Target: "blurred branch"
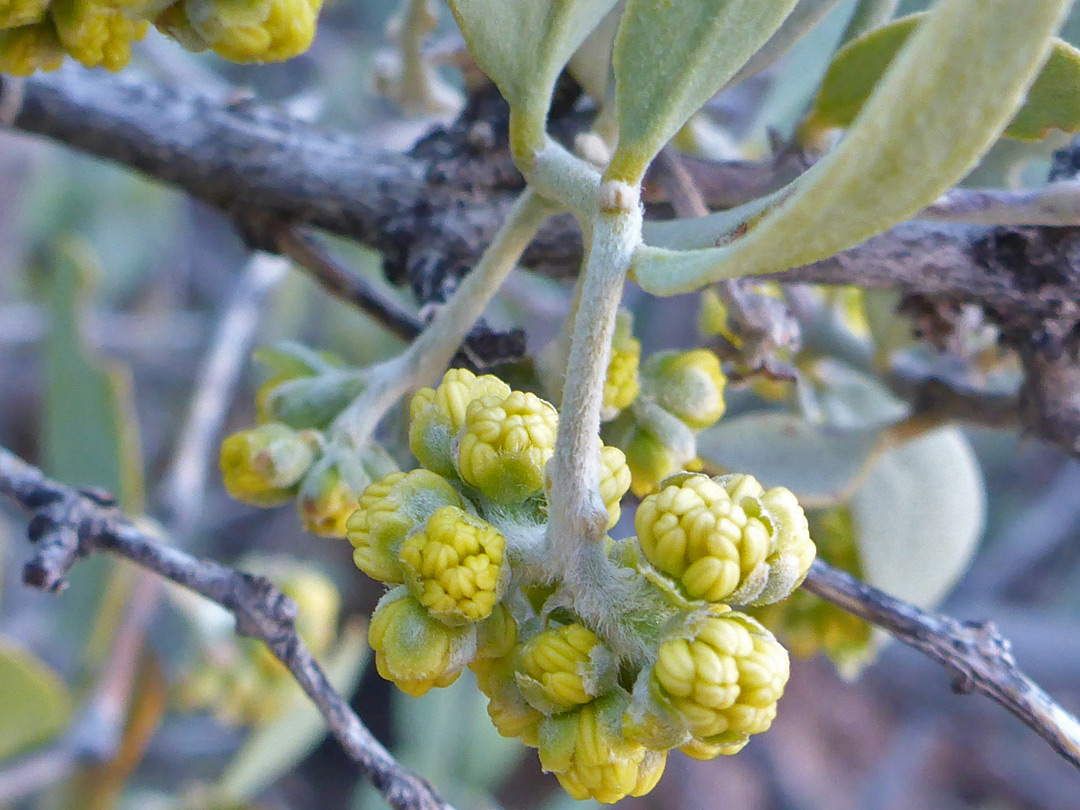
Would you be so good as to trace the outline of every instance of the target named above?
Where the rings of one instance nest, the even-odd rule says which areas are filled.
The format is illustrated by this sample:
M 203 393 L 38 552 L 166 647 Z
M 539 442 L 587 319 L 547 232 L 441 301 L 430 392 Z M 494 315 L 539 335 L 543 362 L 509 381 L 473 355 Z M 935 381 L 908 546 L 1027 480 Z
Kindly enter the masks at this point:
M 321 712 L 335 738 L 366 773 L 390 805 L 398 810 L 452 810 L 423 779 L 403 769 L 372 735 L 329 681 L 324 671 L 295 631 L 296 605 L 268 579 L 240 572 L 167 546 L 164 540 L 127 518 L 105 495 L 76 490 L 51 480 L 7 450 L 0 447 L 0 493 L 31 515 L 28 533 L 37 550 L 22 572 L 25 584 L 51 592 L 62 590 L 71 567 L 80 559 L 100 551 L 111 553 L 218 603 L 235 616 L 238 634 L 262 640 L 290 672 Z
M 860 582 L 846 573 L 816 560 L 802 586 L 809 592 L 876 626 L 883 628 L 903 643 L 914 648 L 945 667 L 952 677 L 953 690 L 960 694 L 974 692 L 982 694 L 1002 706 L 1041 736 L 1066 760 L 1080 769 L 1080 721 L 1052 700 L 1050 696 L 1020 670 L 1010 651 L 1011 646 L 990 622 L 961 622 L 945 615 L 929 613 Z
M 413 340 L 423 329 L 422 323 L 391 296 L 381 290 L 372 282 L 341 264 L 311 236 L 293 227 L 283 227 L 277 238 L 277 246 L 282 253 L 308 272 L 323 288 L 334 296 L 353 305 L 370 316 L 395 336 L 406 342 Z
M 158 493 L 160 517 L 175 544 L 183 547 L 196 527 L 205 493 L 206 467 L 258 327 L 264 301 L 286 272 L 287 264 L 278 257 L 257 253 L 248 263 L 212 340 L 170 465 Z M 161 579 L 143 570 L 136 580 L 99 681 L 68 732 L 54 747 L 17 761 L 0 773 L 0 804 L 12 801 L 54 782 L 83 763 L 104 763 L 113 759 L 119 746 L 146 631 L 159 602 Z

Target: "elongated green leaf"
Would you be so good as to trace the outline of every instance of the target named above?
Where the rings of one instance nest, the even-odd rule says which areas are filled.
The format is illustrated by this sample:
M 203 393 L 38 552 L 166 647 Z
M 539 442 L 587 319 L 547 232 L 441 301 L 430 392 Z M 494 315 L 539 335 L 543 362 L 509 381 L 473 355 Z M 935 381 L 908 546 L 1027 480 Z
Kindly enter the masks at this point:
M 33 655 L 4 640 L 0 640 L 0 761 L 30 746 L 47 741 L 67 724 L 71 712 L 71 701 L 67 689 L 52 670 Z
M 449 0 L 454 16 L 477 63 L 495 83 L 516 113 L 524 116 L 532 133 L 542 132 L 556 78 L 571 56 L 618 0 Z
M 981 535 L 985 517 L 986 501 L 982 476 L 969 446 L 958 429 L 946 427 L 884 454 L 852 499 L 850 507 L 856 530 L 860 561 L 866 582 L 923 608 L 934 607 L 948 592 L 969 565 Z
M 720 90 L 780 26 L 798 0 L 628 0 L 614 48 L 619 144 L 606 176 L 633 184 L 638 183 L 655 155 L 708 99 Z
M 639 284 L 651 293 L 665 295 L 688 291 L 718 279 L 781 270 L 819 260 L 855 244 L 911 216 L 959 181 L 997 138 L 1016 112 L 1049 53 L 1052 37 L 1070 0 L 942 0 L 909 38 L 840 145 L 779 195 L 770 210 L 728 233 L 709 232 L 709 217 L 700 219 L 696 247 L 732 240 L 722 247 L 685 251 L 640 247 L 631 266 Z
M 86 346 L 82 324 L 92 283 L 98 271 L 92 255 L 84 243 L 72 241 L 57 250 L 50 264 L 51 274 L 47 287 L 48 302 L 51 318 L 51 331 L 44 345 L 45 397 L 43 436 L 45 466 L 49 473 L 70 484 L 102 487 L 118 496 L 128 511 L 139 512 L 142 508 L 142 473 L 130 375 L 126 368 L 101 361 Z
M 278 717 L 256 728 L 238 752 L 223 775 L 215 792 L 228 801 L 247 802 L 294 767 L 312 751 L 327 731 L 325 720 L 307 696 L 297 689 L 284 712 Z M 326 664 L 328 677 L 337 691 L 344 695 L 351 695 L 357 684 L 368 654 L 365 628 L 358 625 L 345 627 L 337 647 L 329 654 Z
M 861 36 L 839 51 L 822 83 L 807 123 L 808 130 L 850 126 L 877 84 L 911 33 L 928 15 L 921 13 L 903 18 Z M 1058 38 L 1054 43 L 1050 55 L 1027 94 L 1025 103 L 1002 134 L 1006 137 L 1031 141 L 1041 140 L 1055 129 L 1071 133 L 1080 130 L 1080 51 Z

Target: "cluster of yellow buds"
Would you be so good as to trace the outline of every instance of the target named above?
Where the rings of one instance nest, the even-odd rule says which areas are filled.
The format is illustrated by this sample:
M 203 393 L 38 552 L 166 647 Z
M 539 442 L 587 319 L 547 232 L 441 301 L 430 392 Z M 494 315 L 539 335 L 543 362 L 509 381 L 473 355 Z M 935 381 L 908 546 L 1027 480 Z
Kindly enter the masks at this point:
M 609 802 L 650 791 L 660 777 L 671 748 L 701 759 L 734 752 L 771 723 L 788 675 L 788 654 L 763 625 L 732 607 L 782 600 L 800 583 L 816 553 L 804 514 L 787 489 L 764 490 L 752 477 L 677 474 L 644 500 L 636 515 L 637 538 L 608 542 L 606 560 L 614 580 L 628 585 L 627 598 L 601 608 L 609 613 L 598 620 L 596 609 L 578 611 L 578 597 L 545 555 L 546 465 L 554 450 L 558 414 L 550 404 L 530 393 L 514 391 L 499 379 L 454 368 L 437 387 L 419 391 L 411 401 L 409 443 L 422 468 L 389 474 L 367 486 L 346 525 L 357 568 L 390 586 L 371 619 L 369 635 L 379 673 L 413 696 L 453 683 L 468 666 L 489 702 L 489 715 L 499 732 L 537 748 L 544 769 L 554 772 L 571 797 Z M 654 390 L 655 400 L 693 425 L 709 424 L 724 409 L 718 365 L 703 372 L 691 352 L 657 360 L 657 373 L 684 386 L 684 393 Z M 620 449 L 601 445 L 599 488 L 614 527 L 632 476 Z M 615 625 L 634 628 L 638 640 L 629 646 Z
M 0 0 L 0 71 L 20 76 L 59 68 L 66 54 L 88 67 L 102 67 L 117 72 L 130 62 L 132 44 L 144 37 L 151 23 L 192 51 L 210 50 L 234 62 L 268 62 L 285 60 L 306 51 L 313 39 L 321 0 L 99 0 Z
M 296 688 L 295 683 L 287 670 L 262 642 L 251 639 L 237 639 L 226 624 L 219 634 L 218 627 L 208 618 L 193 614 L 193 619 L 204 641 L 201 664 L 179 685 L 175 698 L 181 709 L 192 711 L 211 710 L 220 721 L 229 725 L 249 725 L 268 721 L 279 715 Z M 250 558 L 243 563 L 243 569 L 270 577 L 298 606 L 296 631 L 316 656 L 321 656 L 331 649 L 336 639 L 341 598 L 334 584 L 321 573 L 295 560 L 282 558 Z
M 369 484 L 398 469 L 392 458 L 377 444 L 359 450 L 323 430 L 357 391 L 356 377 L 341 369 L 334 359 L 327 359 L 299 347 L 286 347 L 261 355 L 273 374 L 255 396 L 260 425 L 232 434 L 221 444 L 220 467 L 225 487 L 231 496 L 252 506 L 273 507 L 295 500 L 304 529 L 315 535 L 342 538 L 346 536 L 346 522 L 357 507 L 361 494 Z
M 604 415 L 609 421 L 604 430 L 605 439 L 624 450 L 632 479 L 630 490 L 640 497 L 652 491 L 659 481 L 681 470 L 694 469 L 697 462 L 695 433 L 714 424 L 724 413 L 726 379 L 717 356 L 706 349 L 661 352 L 650 356 L 639 370 L 640 347 L 636 340 L 623 338 L 622 349 L 614 345 L 605 388 Z

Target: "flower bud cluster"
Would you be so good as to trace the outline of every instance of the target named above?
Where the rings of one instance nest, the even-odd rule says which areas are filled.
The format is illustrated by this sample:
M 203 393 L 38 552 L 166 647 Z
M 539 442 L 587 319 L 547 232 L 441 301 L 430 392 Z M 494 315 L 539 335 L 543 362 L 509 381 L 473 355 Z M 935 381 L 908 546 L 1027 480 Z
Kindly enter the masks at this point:
M 199 635 L 203 638 L 202 661 L 180 685 L 176 697 L 182 709 L 198 711 L 210 709 L 221 722 L 231 725 L 245 725 L 266 722 L 279 715 L 296 687 L 289 672 L 261 641 L 235 638 L 227 622 L 222 625 L 215 624 L 212 617 L 193 612 L 191 616 Z M 315 656 L 320 657 L 330 651 L 336 640 L 341 598 L 334 584 L 321 573 L 295 560 L 283 558 L 252 558 L 241 564 L 246 571 L 270 577 L 297 605 L 296 630 Z
M 640 498 L 650 493 L 661 480 L 680 471 L 700 469 L 696 448 L 696 433 L 714 424 L 724 413 L 726 380 L 718 356 L 705 349 L 659 352 L 640 362 L 641 345 L 632 335 L 632 319 L 627 311 L 619 311 L 605 383 L 601 414 L 604 441 L 623 449 L 631 476 L 630 491 Z
M 295 501 L 304 530 L 323 537 L 346 537 L 346 522 L 356 509 L 361 494 L 369 484 L 398 469 L 392 458 L 377 444 L 360 450 L 322 430 L 348 402 L 348 394 L 355 394 L 355 379 L 326 359 L 297 347 L 263 354 L 272 369 L 272 377 L 256 394 L 256 406 L 261 425 L 229 435 L 222 444 L 219 461 L 224 484 L 231 497 L 253 506 L 272 507 Z
M 220 56 L 235 62 L 265 62 L 285 60 L 306 51 L 312 41 L 322 0 L 96 0 L 0 0 L 0 72 L 21 75 L 57 69 L 66 54 L 89 68 L 100 67 L 117 72 L 130 62 L 132 44 L 144 38 L 151 23 L 192 51 L 212 50 Z
M 423 466 L 407 473 L 395 472 L 374 482 L 363 491 L 347 524 L 347 535 L 354 548 L 354 562 L 364 573 L 393 587 L 376 608 L 369 634 L 379 671 L 409 694 L 420 695 L 433 687 L 451 684 L 469 664 L 475 665 L 486 692 L 495 695 L 517 689 L 515 675 L 503 662 L 517 640 L 517 622 L 504 601 L 512 580 L 511 549 L 503 529 L 522 531 L 521 520 L 528 524 L 534 537 L 542 531 L 544 474 L 555 445 L 557 414 L 553 406 L 531 393 L 512 390 L 498 378 L 452 368 L 437 387 L 419 390 L 410 404 L 410 448 Z M 600 449 L 601 488 L 614 526 L 630 478 L 623 455 L 616 447 Z M 494 697 L 492 715 L 500 730 L 533 739 L 539 714 L 519 695 L 501 702 Z
M 760 623 L 731 607 L 782 599 L 800 582 L 815 555 L 804 514 L 788 490 L 763 488 L 752 477 L 679 474 L 667 480 L 638 507 L 637 537 L 608 544 L 612 578 L 626 585 L 623 599 L 585 609 L 584 599 L 544 557 L 545 467 L 553 452 L 558 416 L 553 407 L 533 394 L 512 390 L 501 381 L 454 368 L 436 388 L 418 391 L 411 404 L 410 445 L 422 468 L 388 475 L 367 487 L 346 524 L 357 567 L 391 587 L 377 607 L 368 632 L 379 673 L 412 696 L 453 683 L 468 666 L 489 702 L 488 713 L 498 731 L 537 748 L 541 762 L 574 798 L 611 802 L 650 791 L 662 774 L 668 752 L 676 748 L 698 759 L 733 753 L 770 724 L 788 675 L 788 654 Z M 632 477 L 619 449 L 601 445 L 599 489 L 613 526 Z M 719 384 L 680 399 L 673 391 L 655 395 L 689 424 L 704 425 L 723 409 Z M 698 359 L 673 357 L 659 364 L 660 372 L 692 389 L 703 378 L 716 382 L 720 370 L 702 374 Z

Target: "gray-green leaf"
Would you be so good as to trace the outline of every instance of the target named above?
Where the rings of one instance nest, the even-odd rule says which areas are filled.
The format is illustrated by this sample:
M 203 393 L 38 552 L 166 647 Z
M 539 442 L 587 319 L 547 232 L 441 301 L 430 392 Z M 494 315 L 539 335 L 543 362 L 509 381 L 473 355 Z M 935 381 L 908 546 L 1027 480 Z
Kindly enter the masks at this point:
M 632 184 L 638 183 L 657 152 L 676 134 L 697 109 L 722 88 L 779 27 L 797 0 L 629 0 L 616 40 L 613 57 L 616 81 L 616 99 L 619 127 L 619 144 L 606 176 Z
M 666 295 L 689 291 L 719 279 L 786 269 L 826 258 L 910 217 L 960 180 L 997 138 L 1019 108 L 1045 60 L 1069 0 L 942 0 L 909 38 L 839 146 L 775 198 L 763 213 L 758 205 L 733 231 L 710 229 L 711 218 L 700 218 L 695 239 L 687 239 L 686 222 L 680 232 L 681 246 L 704 248 L 682 252 L 652 247 L 640 247 L 631 266 L 638 283 L 650 293 Z M 722 222 L 729 225 L 732 212 L 725 212 Z
M 542 134 L 555 81 L 568 60 L 617 0 L 448 0 L 470 51 L 478 64 L 496 84 L 516 115 L 523 116 L 526 128 L 533 137 Z

